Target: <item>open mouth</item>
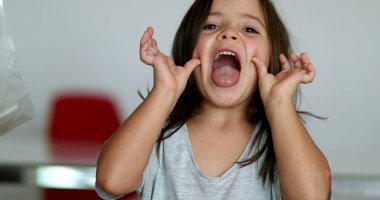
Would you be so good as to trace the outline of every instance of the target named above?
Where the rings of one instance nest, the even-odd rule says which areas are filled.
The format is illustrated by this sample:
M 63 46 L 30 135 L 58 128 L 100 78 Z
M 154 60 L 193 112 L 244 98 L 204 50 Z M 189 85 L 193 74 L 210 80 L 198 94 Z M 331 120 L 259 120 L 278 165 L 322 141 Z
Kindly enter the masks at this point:
M 241 67 L 239 60 L 237 57 L 236 53 L 231 51 L 226 50 L 220 52 L 216 55 L 212 64 L 212 79 L 214 83 L 218 86 L 223 87 L 230 87 L 236 84 L 238 81 L 240 77 L 240 73 Z

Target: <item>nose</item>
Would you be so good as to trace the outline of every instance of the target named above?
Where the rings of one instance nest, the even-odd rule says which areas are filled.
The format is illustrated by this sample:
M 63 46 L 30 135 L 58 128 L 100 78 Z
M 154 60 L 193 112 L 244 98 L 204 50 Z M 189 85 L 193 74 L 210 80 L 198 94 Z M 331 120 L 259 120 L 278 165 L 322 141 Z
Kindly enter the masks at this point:
M 230 28 L 226 28 L 225 30 L 220 33 L 219 38 L 221 40 L 238 40 L 238 35 L 234 29 Z

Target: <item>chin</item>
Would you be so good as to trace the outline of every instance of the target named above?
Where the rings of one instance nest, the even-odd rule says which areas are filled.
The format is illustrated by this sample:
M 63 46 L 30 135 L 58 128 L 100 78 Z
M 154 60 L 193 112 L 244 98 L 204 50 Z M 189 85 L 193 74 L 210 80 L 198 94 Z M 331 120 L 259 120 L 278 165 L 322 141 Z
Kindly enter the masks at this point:
M 208 99 L 209 102 L 217 107 L 224 108 L 230 108 L 239 107 L 243 105 L 245 101 L 240 97 L 241 98 L 237 97 L 240 95 L 222 94 L 217 94 L 219 95 L 215 95 L 215 96 Z

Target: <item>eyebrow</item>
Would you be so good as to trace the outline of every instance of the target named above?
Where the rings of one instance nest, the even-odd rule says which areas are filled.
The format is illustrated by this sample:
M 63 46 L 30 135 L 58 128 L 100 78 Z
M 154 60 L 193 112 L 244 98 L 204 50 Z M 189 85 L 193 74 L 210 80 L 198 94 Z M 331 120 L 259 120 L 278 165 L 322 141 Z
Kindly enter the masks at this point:
M 264 23 L 260 18 L 247 13 L 244 13 L 240 15 L 241 17 L 254 20 L 257 21 L 266 29 L 266 27 Z M 223 15 L 219 12 L 212 12 L 208 15 L 211 16 L 221 16 Z
M 263 21 L 258 17 L 250 15 L 250 14 L 245 13 L 241 15 L 242 17 L 255 20 L 259 22 L 265 29 L 266 27 Z

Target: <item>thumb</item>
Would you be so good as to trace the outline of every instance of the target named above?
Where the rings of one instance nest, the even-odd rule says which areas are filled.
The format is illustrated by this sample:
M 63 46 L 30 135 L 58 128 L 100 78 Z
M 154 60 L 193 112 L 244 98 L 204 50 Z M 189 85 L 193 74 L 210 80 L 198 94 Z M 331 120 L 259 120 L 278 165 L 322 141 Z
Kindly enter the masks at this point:
M 194 59 L 196 58 L 192 59 L 185 63 L 184 67 L 186 71 L 188 76 L 190 76 L 190 75 L 194 70 L 196 68 L 200 65 L 200 60 L 198 59 Z
M 267 66 L 265 66 L 263 62 L 257 57 L 253 57 L 252 60 L 253 63 L 257 70 L 257 71 L 259 78 L 263 77 L 264 76 L 268 73 L 268 69 Z

